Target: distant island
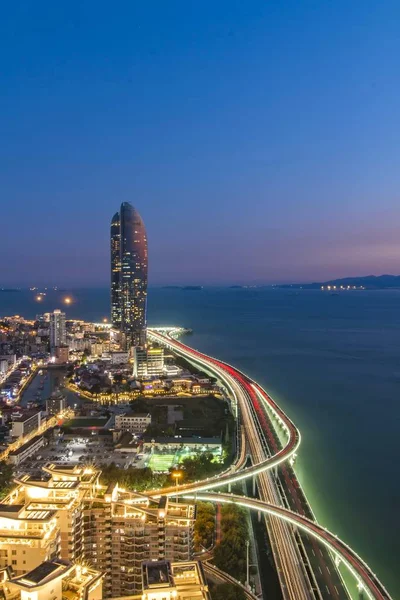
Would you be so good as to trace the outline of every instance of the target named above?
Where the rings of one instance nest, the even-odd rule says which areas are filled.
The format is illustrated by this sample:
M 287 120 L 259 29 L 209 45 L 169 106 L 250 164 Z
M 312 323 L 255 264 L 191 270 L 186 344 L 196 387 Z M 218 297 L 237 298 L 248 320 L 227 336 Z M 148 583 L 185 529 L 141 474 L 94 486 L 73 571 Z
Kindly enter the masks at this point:
M 0 288 L 0 292 L 21 292 L 21 289 L 13 288 Z
M 298 283 L 292 284 L 282 284 L 275 287 L 290 289 L 319 289 L 326 290 L 334 289 L 338 290 L 342 289 L 366 289 L 370 290 L 391 289 L 400 288 L 400 276 L 384 274 L 379 276 L 371 275 L 360 277 L 350 277 L 337 279 L 321 282 L 316 282 L 308 284 L 302 284 Z
M 190 290 L 195 291 L 204 289 L 203 288 L 203 286 L 197 285 L 180 286 L 176 285 L 166 285 L 168 286 L 163 286 L 163 289 L 171 289 Z

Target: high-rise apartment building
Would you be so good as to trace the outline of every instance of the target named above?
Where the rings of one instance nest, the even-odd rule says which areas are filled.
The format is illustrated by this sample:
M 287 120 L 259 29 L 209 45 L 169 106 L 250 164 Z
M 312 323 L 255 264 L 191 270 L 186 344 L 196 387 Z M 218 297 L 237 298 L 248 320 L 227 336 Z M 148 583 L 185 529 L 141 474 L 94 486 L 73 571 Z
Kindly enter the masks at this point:
M 50 313 L 50 348 L 53 354 L 56 347 L 62 347 L 66 346 L 66 328 L 65 321 L 66 315 L 61 310 L 57 309 Z
M 105 492 L 102 501 L 98 498 L 86 504 L 84 520 L 84 557 L 98 570 L 105 573 L 104 586 L 104 597 L 126 596 L 141 592 L 142 586 L 142 562 L 146 560 L 162 560 L 185 561 L 190 560 L 193 550 L 193 529 L 195 517 L 195 505 L 171 502 L 165 496 L 150 505 L 145 499 L 141 504 L 136 496 L 136 501 L 132 503 L 134 495 L 113 484 Z
M 191 559 L 193 548 L 193 529 L 195 517 L 195 505 L 171 502 L 165 497 L 150 503 L 145 497 L 120 489 L 116 483 L 107 488 L 99 483 L 100 472 L 93 467 L 71 466 L 48 464 L 43 470 L 47 476 L 46 481 L 25 475 L 17 483 L 17 487 L 0 503 L 0 567 L 12 566 L 16 574 L 20 575 L 36 567 L 44 561 L 60 558 L 68 561 L 91 565 L 104 574 L 104 598 L 123 596 L 141 592 L 142 580 L 142 560 L 157 560 L 186 561 Z
M 148 262 L 147 237 L 143 220 L 135 208 L 130 203 L 122 203 L 119 212 L 113 216 L 111 223 L 111 312 L 112 325 L 116 329 L 121 331 L 126 349 L 146 343 L 146 318 L 147 296 Z

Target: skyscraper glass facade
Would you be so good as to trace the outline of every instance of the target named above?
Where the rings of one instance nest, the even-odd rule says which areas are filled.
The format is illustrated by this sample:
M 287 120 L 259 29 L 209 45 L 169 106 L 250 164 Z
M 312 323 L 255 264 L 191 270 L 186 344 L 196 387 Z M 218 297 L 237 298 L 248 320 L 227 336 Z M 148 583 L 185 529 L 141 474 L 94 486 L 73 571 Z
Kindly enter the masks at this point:
M 147 239 L 145 227 L 142 219 L 136 209 L 130 203 L 122 203 L 119 212 L 114 215 L 111 225 L 111 314 L 113 326 L 123 333 L 127 350 L 133 346 L 144 345 L 146 340 L 146 316 L 147 300 L 148 260 Z

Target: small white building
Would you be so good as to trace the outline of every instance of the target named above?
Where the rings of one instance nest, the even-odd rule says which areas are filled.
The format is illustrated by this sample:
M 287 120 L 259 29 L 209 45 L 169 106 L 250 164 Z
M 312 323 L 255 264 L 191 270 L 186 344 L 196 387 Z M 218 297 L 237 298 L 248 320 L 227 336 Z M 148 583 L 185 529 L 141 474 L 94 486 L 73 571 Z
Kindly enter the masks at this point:
M 169 377 L 173 377 L 178 375 L 180 374 L 182 370 L 179 366 L 175 365 L 164 365 L 164 370 L 165 374 Z
M 132 433 L 141 433 L 145 432 L 147 428 L 151 423 L 151 415 L 144 413 L 137 413 L 131 412 L 115 416 L 115 428 L 125 432 L 126 431 Z

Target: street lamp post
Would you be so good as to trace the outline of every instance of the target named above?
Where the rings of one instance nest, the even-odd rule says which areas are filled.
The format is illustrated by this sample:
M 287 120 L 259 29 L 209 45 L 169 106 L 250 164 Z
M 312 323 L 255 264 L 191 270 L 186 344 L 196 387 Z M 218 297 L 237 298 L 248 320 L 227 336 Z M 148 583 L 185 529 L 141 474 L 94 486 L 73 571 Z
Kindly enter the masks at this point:
M 246 585 L 247 589 L 250 589 L 249 572 L 249 548 L 250 544 L 249 540 L 246 540 Z
M 175 478 L 176 486 L 176 491 L 178 491 L 179 479 L 181 476 L 182 478 L 182 473 L 179 471 L 175 471 L 171 473 L 173 474 L 171 475 Z M 176 501 L 178 504 L 178 495 L 176 495 Z

